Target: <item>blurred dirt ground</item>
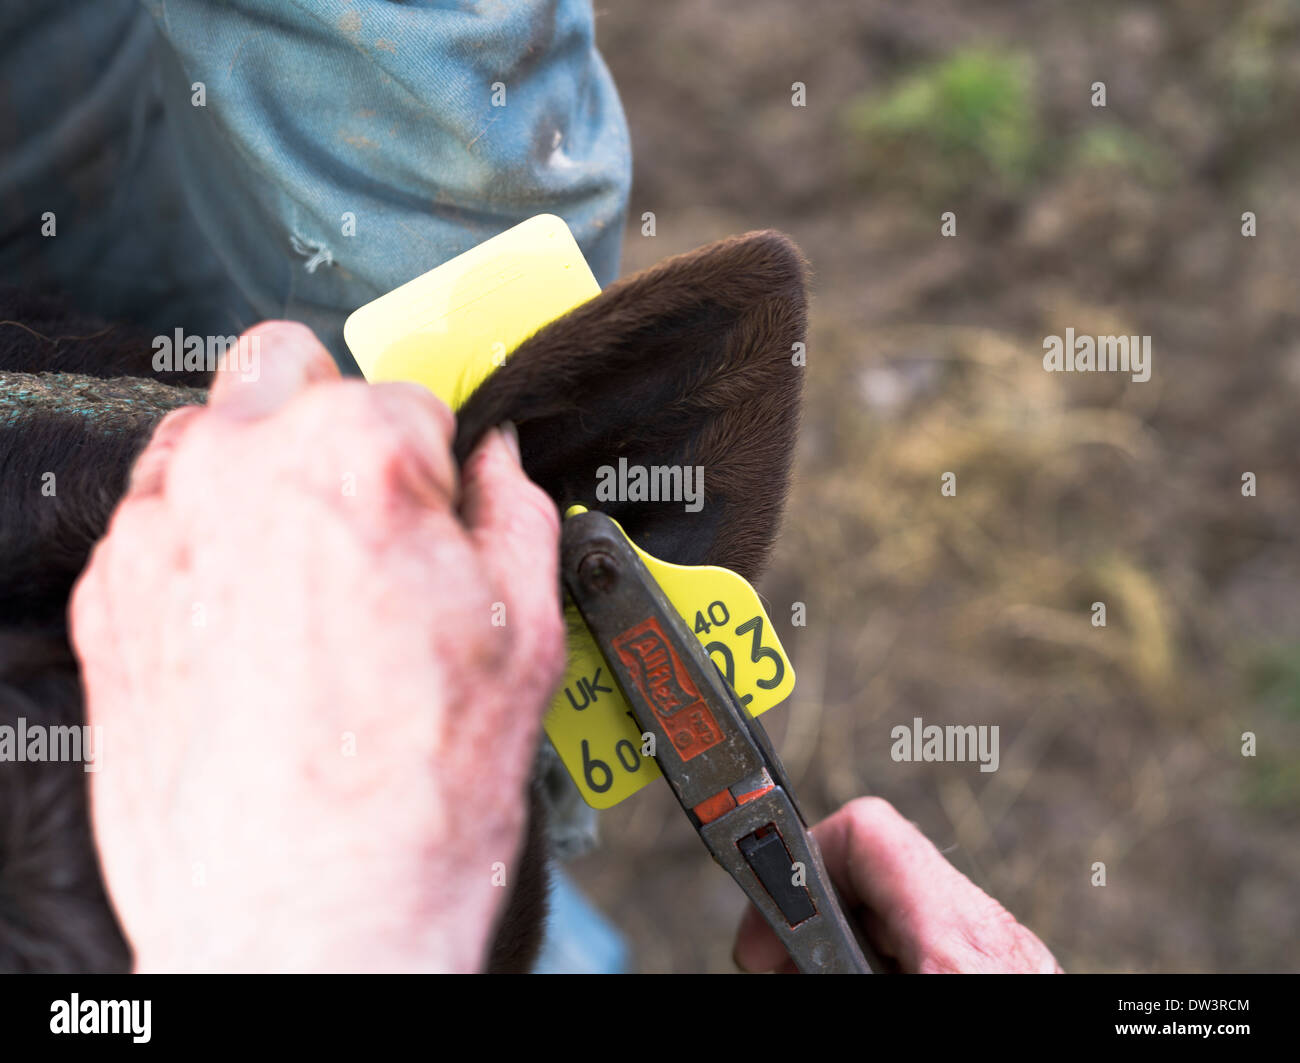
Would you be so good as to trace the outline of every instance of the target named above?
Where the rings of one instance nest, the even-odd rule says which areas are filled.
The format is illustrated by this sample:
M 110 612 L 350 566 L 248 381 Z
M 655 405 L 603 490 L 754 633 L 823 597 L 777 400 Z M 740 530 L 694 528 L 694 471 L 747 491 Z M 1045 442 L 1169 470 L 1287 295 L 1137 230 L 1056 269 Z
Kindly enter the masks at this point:
M 636 5 L 597 0 L 597 38 L 622 92 L 633 139 L 635 172 L 624 271 L 739 231 L 779 227 L 800 243 L 815 273 L 805 417 L 794 492 L 776 560 L 762 588 L 800 677 L 793 699 L 764 717 L 813 816 L 866 792 L 889 798 L 963 870 L 1037 932 L 1073 971 L 1298 970 L 1300 933 L 1300 415 L 1300 3 L 1283 0 L 1168 0 L 1159 4 L 826 0 L 690 0 Z M 726 971 L 743 900 L 659 785 L 602 816 L 603 848 L 572 865 L 580 884 L 628 935 L 641 971 Z M 1076 333 L 1152 335 L 1152 380 L 1043 372 L 1043 336 Z M 889 730 L 918 716 L 931 724 L 998 724 L 1001 765 L 894 763 Z M 807 603 L 807 627 L 789 627 L 791 602 Z M 942 212 L 956 212 L 957 236 L 940 237 Z M 1242 212 L 1257 213 L 1258 236 L 1242 237 Z M 941 497 L 940 475 L 956 472 L 957 496 Z M 794 81 L 807 84 L 807 107 L 790 105 Z M 657 236 L 640 235 L 642 212 L 656 213 Z M 1095 601 L 1107 603 L 1107 627 L 1090 624 Z M 1242 473 L 1257 475 L 1257 497 L 1242 496 Z M 1245 731 L 1257 735 L 1258 756 L 1241 755 Z M 1107 107 L 1089 102 L 1096 81 L 1106 83 Z M 1106 864 L 1106 886 L 1092 886 L 1094 862 Z

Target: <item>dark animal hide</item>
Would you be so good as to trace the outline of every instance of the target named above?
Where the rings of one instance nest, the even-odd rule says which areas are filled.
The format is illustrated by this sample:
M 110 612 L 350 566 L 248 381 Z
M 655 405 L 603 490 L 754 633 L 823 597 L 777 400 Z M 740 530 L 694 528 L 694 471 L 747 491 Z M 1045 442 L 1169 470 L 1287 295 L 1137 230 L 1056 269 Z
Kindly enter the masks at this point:
M 596 468 L 626 458 L 631 464 L 704 466 L 706 503 L 699 513 L 685 512 L 680 503 L 600 503 L 649 553 L 682 564 L 718 563 L 757 579 L 779 526 L 796 432 L 803 370 L 792 362 L 793 345 L 806 337 L 805 265 L 793 244 L 777 233 L 740 236 L 675 258 L 621 282 L 528 339 L 459 411 L 455 453 L 462 462 L 486 430 L 508 419 L 518 426 L 526 470 L 562 508 L 575 501 L 595 505 Z M 201 400 L 202 374 L 152 372 L 150 337 L 76 317 L 54 302 L 0 289 L 0 724 L 15 725 L 18 717 L 55 726 L 85 722 L 78 673 L 67 641 L 66 610 L 71 589 L 126 485 L 131 464 L 166 409 Z M 0 765 L 0 971 L 129 971 L 130 953 L 103 889 L 88 821 L 85 774 L 78 763 L 4 763 Z M 530 969 L 540 946 L 546 909 L 547 855 L 540 784 L 529 793 L 530 818 L 514 892 L 497 929 L 487 969 L 517 973 Z M 75 392 L 70 402 L 30 401 L 45 381 Z M 57 496 L 42 496 L 42 474 L 56 473 Z M 17 375 L 81 373 L 103 382 Z M 137 378 L 163 380 L 165 389 Z

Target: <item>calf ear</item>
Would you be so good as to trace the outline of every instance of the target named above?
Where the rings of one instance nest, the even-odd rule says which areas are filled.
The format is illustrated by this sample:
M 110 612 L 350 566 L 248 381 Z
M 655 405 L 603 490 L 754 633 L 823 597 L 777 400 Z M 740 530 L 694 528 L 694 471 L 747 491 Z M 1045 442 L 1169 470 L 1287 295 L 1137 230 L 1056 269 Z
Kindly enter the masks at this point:
M 456 452 L 462 463 L 485 430 L 508 419 L 518 427 L 526 472 L 564 509 L 577 502 L 602 510 L 619 521 L 632 540 L 654 556 L 680 564 L 722 564 L 753 580 L 761 570 L 780 524 L 798 424 L 803 368 L 793 354 L 806 332 L 806 266 L 797 248 L 783 235 L 769 231 L 738 236 L 673 258 L 621 281 L 532 336 L 475 393 L 459 412 Z M 602 465 L 617 468 L 621 457 L 631 466 L 687 466 L 703 468 L 703 506 L 695 513 L 678 501 L 600 501 L 596 492 Z

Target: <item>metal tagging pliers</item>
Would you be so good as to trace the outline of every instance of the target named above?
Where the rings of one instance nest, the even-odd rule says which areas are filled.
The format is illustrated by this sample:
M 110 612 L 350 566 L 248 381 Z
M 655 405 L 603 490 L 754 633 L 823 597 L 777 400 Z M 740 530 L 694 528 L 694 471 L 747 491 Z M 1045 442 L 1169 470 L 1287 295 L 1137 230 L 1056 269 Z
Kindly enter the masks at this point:
M 841 907 L 816 842 L 799 807 L 781 763 L 760 723 L 753 719 L 615 523 L 603 513 L 588 511 L 565 518 L 561 540 L 561 571 L 564 585 L 601 651 L 644 734 L 654 735 L 655 760 L 712 856 L 731 875 L 768 922 L 802 973 L 872 973 L 869 964 Z

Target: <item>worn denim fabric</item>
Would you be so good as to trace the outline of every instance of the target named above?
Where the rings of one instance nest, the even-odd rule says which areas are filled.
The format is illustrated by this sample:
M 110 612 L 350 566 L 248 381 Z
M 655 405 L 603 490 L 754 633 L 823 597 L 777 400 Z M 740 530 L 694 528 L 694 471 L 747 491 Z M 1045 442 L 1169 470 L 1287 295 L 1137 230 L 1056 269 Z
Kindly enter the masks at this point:
M 552 869 L 552 886 L 550 896 L 550 912 L 545 940 L 533 972 L 537 974 L 629 974 L 631 960 L 628 947 L 621 933 L 594 908 L 565 872 L 557 866 Z
M 340 334 L 343 320 L 354 308 L 534 214 L 551 211 L 566 219 L 602 285 L 616 276 L 630 175 L 630 151 L 624 117 L 610 76 L 594 46 L 591 0 L 392 3 L 369 0 L 7 0 L 0 12 L 0 281 L 66 292 L 80 308 L 142 323 L 162 333 L 232 334 L 260 319 L 285 316 L 311 324 L 345 367 L 353 367 Z M 41 236 L 45 212 L 53 212 L 56 236 Z

